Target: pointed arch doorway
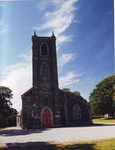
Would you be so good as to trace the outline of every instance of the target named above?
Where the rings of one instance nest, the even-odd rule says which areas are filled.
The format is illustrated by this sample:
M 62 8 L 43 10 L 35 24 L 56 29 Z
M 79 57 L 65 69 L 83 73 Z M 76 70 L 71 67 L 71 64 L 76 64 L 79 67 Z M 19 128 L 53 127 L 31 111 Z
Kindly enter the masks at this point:
M 42 126 L 45 127 L 51 127 L 52 123 L 51 124 L 52 120 L 51 115 L 51 110 L 47 107 L 43 109 L 42 112 Z

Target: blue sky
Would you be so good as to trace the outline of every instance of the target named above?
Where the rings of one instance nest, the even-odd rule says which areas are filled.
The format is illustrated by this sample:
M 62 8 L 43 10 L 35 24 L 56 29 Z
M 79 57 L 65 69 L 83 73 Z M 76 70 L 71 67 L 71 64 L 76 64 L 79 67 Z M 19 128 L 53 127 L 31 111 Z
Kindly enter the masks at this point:
M 31 48 L 32 46 L 31 37 L 35 29 L 38 36 L 51 36 L 53 30 L 56 36 L 57 40 L 57 57 L 58 63 L 59 85 L 60 88 L 69 88 L 73 91 L 79 91 L 84 98 L 88 100 L 90 94 L 92 90 L 98 82 L 112 74 L 113 74 L 114 70 L 114 21 L 113 0 L 46 0 L 29 0 L 21 1 L 17 0 L 13 1 L 0 1 L 0 8 L 1 12 L 0 19 L 0 40 L 1 38 L 0 47 L 0 85 L 7 86 L 12 89 L 14 96 L 12 101 L 16 109 L 21 110 L 21 95 L 31 87 L 32 87 L 32 73 Z

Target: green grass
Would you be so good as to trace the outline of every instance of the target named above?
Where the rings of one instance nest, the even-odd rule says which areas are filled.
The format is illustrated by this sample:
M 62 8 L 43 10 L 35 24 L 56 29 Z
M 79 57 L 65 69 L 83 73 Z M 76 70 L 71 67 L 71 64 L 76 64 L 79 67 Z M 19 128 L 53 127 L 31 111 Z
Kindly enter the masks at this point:
M 105 118 L 107 117 L 103 118 L 105 117 L 101 118 L 93 119 L 93 123 L 101 122 L 104 123 L 115 123 L 115 119 L 111 118 Z
M 39 142 L 33 143 L 26 143 L 26 145 L 24 144 L 23 143 L 20 147 L 18 144 L 14 146 L 10 145 L 10 144 L 6 146 L 2 146 L 1 145 L 0 150 L 115 150 L 115 137 L 114 139 L 102 140 L 97 141 L 81 142 L 74 142 L 59 144 L 54 144 L 44 143 L 46 142 L 42 143 L 37 143 Z

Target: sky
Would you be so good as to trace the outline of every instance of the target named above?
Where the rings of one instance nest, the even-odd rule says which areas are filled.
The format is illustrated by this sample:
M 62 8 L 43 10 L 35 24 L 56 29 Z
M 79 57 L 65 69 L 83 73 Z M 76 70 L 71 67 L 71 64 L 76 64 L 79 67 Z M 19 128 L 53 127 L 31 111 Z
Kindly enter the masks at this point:
M 12 104 L 13 102 L 13 107 L 20 111 L 22 104 L 21 95 L 25 92 L 32 87 L 32 42 L 31 38 L 35 29 L 37 36 L 51 36 L 53 31 L 56 37 L 57 59 L 58 67 L 58 71 L 59 89 L 68 88 L 72 91 L 79 91 L 84 98 L 89 102 L 89 96 L 92 91 L 95 87 L 100 81 L 114 73 L 114 4 L 113 0 L 46 0 L 6 0 L 0 0 L 0 56 L 0 85 L 9 87 L 12 91 L 13 95 Z

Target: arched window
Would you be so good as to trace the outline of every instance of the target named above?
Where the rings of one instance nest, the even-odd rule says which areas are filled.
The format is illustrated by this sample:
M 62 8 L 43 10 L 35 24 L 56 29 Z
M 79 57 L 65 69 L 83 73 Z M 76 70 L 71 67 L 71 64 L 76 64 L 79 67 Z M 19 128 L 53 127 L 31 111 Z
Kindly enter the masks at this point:
M 48 55 L 48 47 L 44 42 L 41 46 L 41 55 L 46 56 Z
M 73 109 L 73 118 L 76 122 L 77 119 L 81 119 L 81 107 L 80 109 L 79 105 L 75 105 Z
M 43 63 L 41 69 L 41 73 L 42 77 L 48 77 L 49 73 L 49 67 L 47 63 Z

